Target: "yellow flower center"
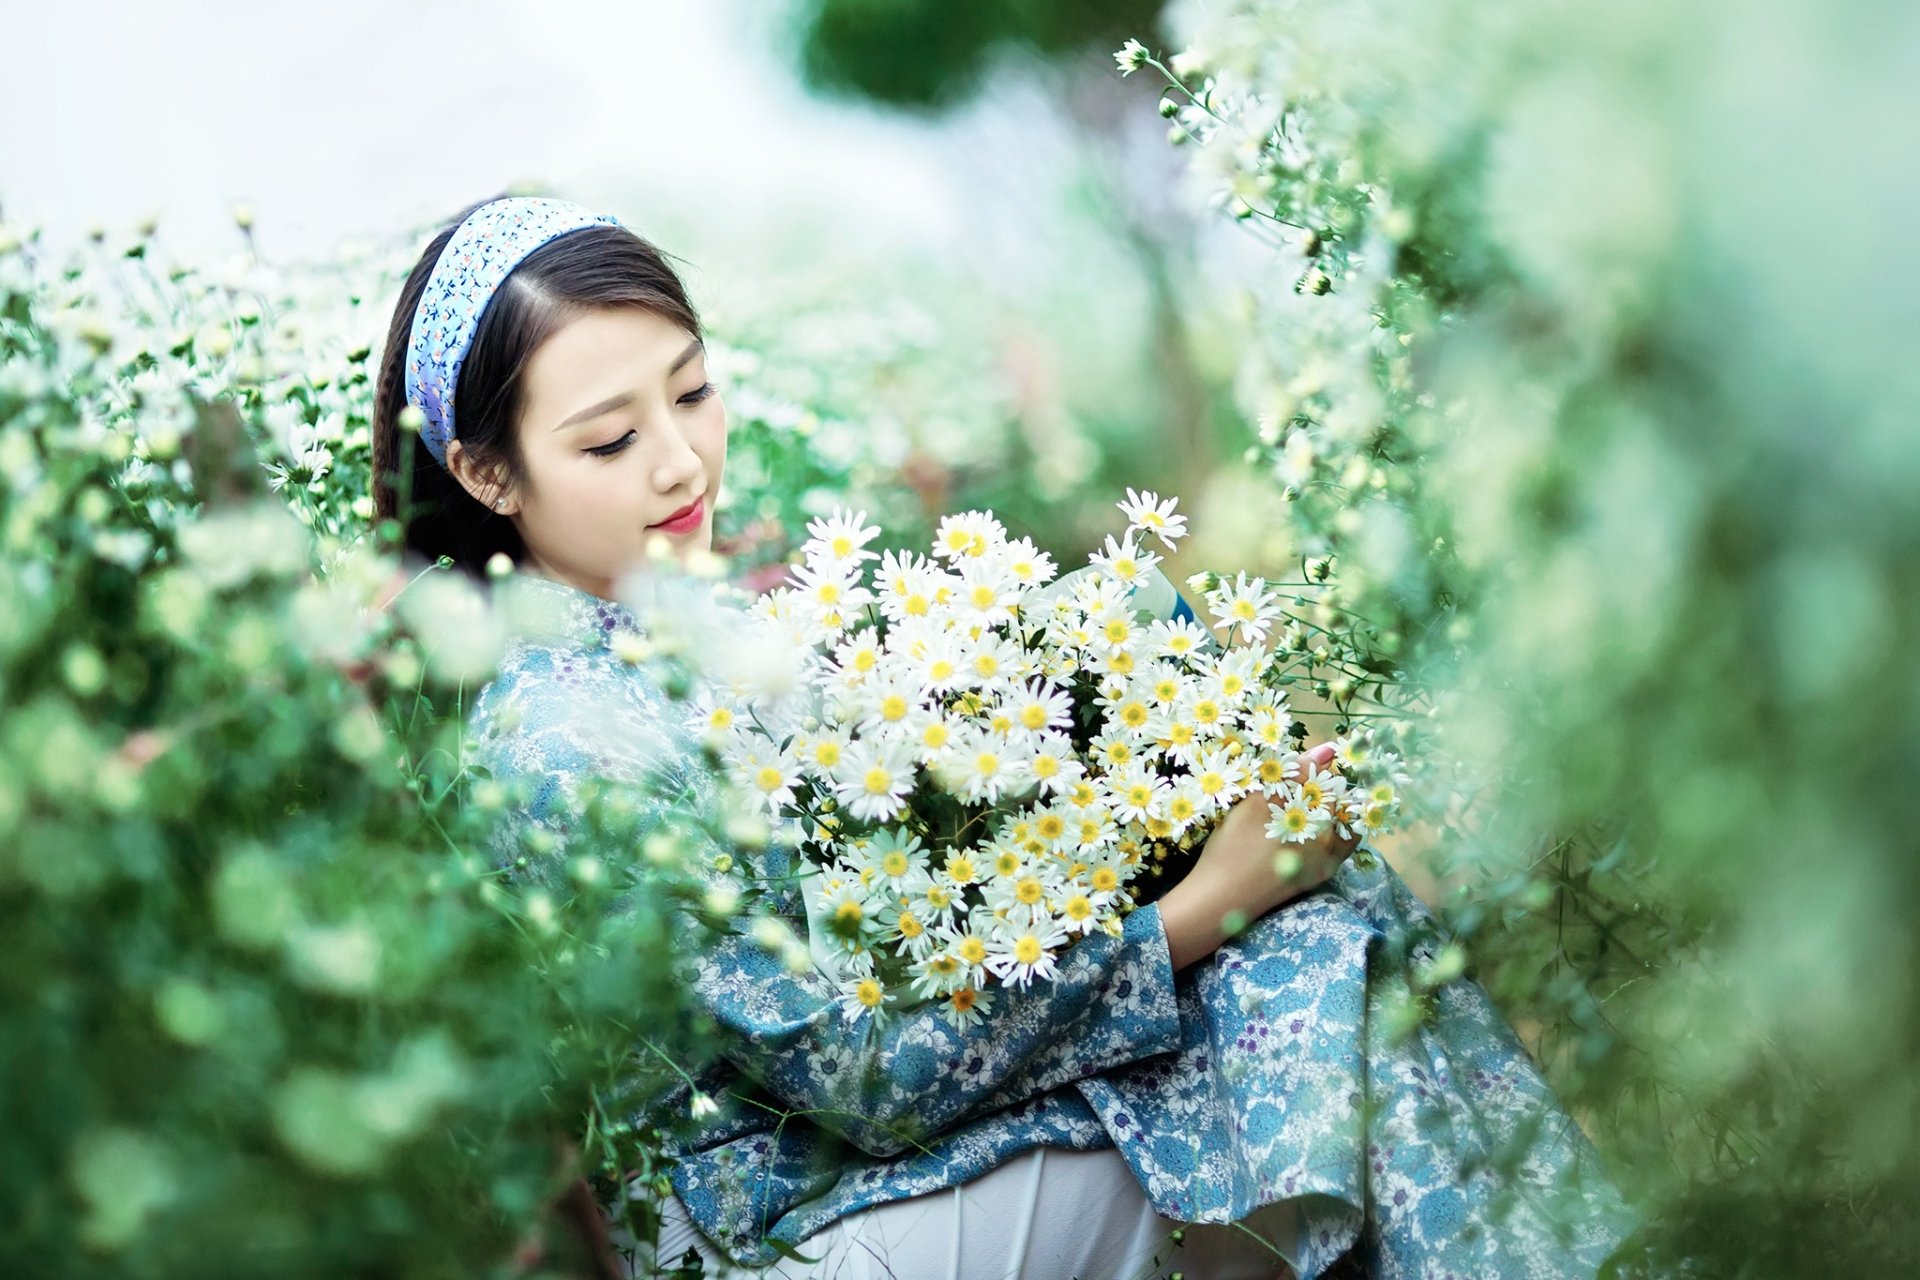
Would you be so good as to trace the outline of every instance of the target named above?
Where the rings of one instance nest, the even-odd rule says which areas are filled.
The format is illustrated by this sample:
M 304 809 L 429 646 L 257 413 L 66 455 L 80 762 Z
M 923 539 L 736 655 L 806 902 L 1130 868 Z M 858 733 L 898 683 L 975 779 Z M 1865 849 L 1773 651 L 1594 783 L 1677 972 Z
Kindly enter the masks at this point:
M 1040 880 L 1029 875 L 1017 882 L 1015 889 L 1015 898 L 1024 905 L 1032 906 L 1041 901 L 1044 895 L 1044 887 Z
M 1014 947 L 1014 956 L 1021 965 L 1034 965 L 1043 955 L 1043 948 L 1038 938 L 1031 933 L 1018 939 Z
M 891 789 L 893 780 L 891 771 L 883 767 L 876 766 L 869 769 L 864 776 L 863 785 L 867 795 L 886 795 Z

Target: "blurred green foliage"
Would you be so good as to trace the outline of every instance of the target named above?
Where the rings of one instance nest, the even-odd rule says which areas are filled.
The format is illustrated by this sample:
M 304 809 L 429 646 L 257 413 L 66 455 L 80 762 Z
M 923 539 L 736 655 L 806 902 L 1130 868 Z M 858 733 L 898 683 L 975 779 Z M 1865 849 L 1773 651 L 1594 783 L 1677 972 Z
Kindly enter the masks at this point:
M 795 36 L 793 43 L 801 76 L 812 89 L 827 94 L 854 95 L 896 108 L 927 110 L 951 106 L 975 88 L 996 54 L 1019 47 L 1044 57 L 1106 49 L 1128 34 L 1152 26 L 1163 0 L 980 0 L 976 3 L 942 3 L 938 0 L 797 0 L 787 17 Z
M 1259 438 L 1250 458 L 1288 498 L 1289 538 L 1329 571 L 1328 605 L 1362 669 L 1332 681 L 1336 702 L 1363 707 L 1383 694 L 1372 673 L 1404 666 L 1433 730 L 1409 731 L 1425 764 L 1437 864 L 1480 968 L 1652 1218 L 1630 1272 L 1681 1264 L 1715 1275 L 1908 1274 L 1918 1265 L 1920 1004 L 1913 940 L 1920 795 L 1903 783 L 1920 765 L 1920 438 L 1913 428 L 1915 312 L 1887 283 L 1920 267 L 1902 212 L 1920 179 L 1904 173 L 1870 194 L 1841 175 L 1869 168 L 1894 120 L 1913 115 L 1920 29 L 1911 10 L 1862 1 L 1825 15 L 1787 5 L 1480 6 L 1389 2 L 1309 6 L 1245 0 L 1172 7 L 1173 56 L 1123 55 L 1123 66 L 1165 82 L 1170 135 L 1222 211 L 1273 251 L 1245 288 L 1236 389 Z
M 472 1276 L 579 1273 L 545 1206 L 569 1178 L 604 1167 L 657 1175 L 656 1142 L 644 1119 L 708 1042 L 673 975 L 708 912 L 703 877 L 670 857 L 639 859 L 634 799 L 609 791 L 585 802 L 564 887 L 522 888 L 495 868 L 516 858 L 513 829 L 495 821 L 516 797 L 468 759 L 461 713 L 492 658 L 454 600 L 416 609 L 414 594 L 453 581 L 440 573 L 406 587 L 391 615 L 374 606 L 399 566 L 368 537 L 348 546 L 326 536 L 356 499 L 301 483 L 264 412 L 262 389 L 284 380 L 302 430 L 364 460 L 362 406 L 320 424 L 307 415 L 350 379 L 316 364 L 289 375 L 252 336 L 256 323 L 147 325 L 121 317 L 80 261 L 58 269 L 10 232 L 0 233 L 0 929 L 7 948 L 0 974 L 0 1273 L 12 1277 Z M 196 300 L 258 315 L 244 291 L 209 285 Z M 138 279 L 139 256 L 121 253 L 118 280 Z M 638 1027 L 660 1052 L 635 1056 Z M 522 1249 L 545 1239 L 543 1263 Z

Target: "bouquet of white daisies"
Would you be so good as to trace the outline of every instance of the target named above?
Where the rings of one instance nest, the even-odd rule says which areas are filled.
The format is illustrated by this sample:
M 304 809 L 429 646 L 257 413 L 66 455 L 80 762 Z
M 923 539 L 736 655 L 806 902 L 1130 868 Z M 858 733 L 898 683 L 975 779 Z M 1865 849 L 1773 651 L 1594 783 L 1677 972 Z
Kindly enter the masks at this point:
M 1270 798 L 1270 836 L 1300 842 L 1334 825 L 1344 837 L 1382 832 L 1398 809 L 1396 760 L 1349 737 L 1326 770 L 1305 762 L 1267 637 L 1284 604 L 1262 579 L 1202 580 L 1205 603 L 1229 641 L 1223 645 L 1178 602 L 1147 539 L 1171 548 L 1186 528 L 1172 501 L 1128 490 L 1126 530 L 1059 582 L 1050 557 L 982 511 L 949 516 L 939 524 L 930 556 L 868 550 L 878 533 L 859 512 L 810 523 L 803 564 L 752 608 L 758 623 L 803 656 L 792 690 L 778 699 L 708 688 L 696 710 L 699 725 L 743 789 L 758 797 L 801 856 L 813 956 L 839 982 L 849 1017 L 876 1016 L 904 1001 L 940 999 L 950 1020 L 964 1027 L 990 1007 L 995 985 L 1048 979 L 1063 948 L 1096 928 L 1116 933 L 1161 861 L 1197 846 L 1223 811 L 1254 790 Z

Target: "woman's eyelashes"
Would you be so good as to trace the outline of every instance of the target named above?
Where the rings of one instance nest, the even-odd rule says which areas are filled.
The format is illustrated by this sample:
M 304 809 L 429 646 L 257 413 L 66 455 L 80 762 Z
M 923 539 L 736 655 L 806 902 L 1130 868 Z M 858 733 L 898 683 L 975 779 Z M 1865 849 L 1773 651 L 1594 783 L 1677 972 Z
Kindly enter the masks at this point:
M 627 448 L 638 434 L 630 429 L 622 437 L 603 445 L 587 448 L 583 452 L 601 457 L 611 457 Z M 718 388 L 710 381 L 706 381 L 693 391 L 679 398 L 679 404 L 690 406 L 699 403 L 714 394 Z

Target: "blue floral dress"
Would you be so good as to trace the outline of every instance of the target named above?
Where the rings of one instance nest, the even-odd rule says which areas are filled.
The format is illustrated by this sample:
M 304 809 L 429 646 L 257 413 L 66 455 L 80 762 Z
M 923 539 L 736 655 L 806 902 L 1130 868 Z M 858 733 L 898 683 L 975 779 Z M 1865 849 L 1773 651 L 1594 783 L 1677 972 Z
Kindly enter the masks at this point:
M 701 955 L 693 981 L 698 1000 L 730 1034 L 732 1048 L 698 1083 L 721 1104 L 680 1151 L 670 1177 L 696 1225 L 743 1265 L 762 1265 L 847 1213 L 965 1182 L 1034 1147 L 1118 1148 L 1160 1214 L 1188 1222 L 1230 1222 L 1278 1199 L 1300 1198 L 1303 1280 L 1338 1270 L 1391 1278 L 1591 1276 L 1632 1224 L 1594 1152 L 1479 983 L 1461 976 L 1431 991 L 1429 1016 L 1409 1019 L 1411 966 L 1429 962 L 1445 939 L 1432 915 L 1379 856 L 1363 846 L 1328 885 L 1265 916 L 1206 960 L 1174 974 L 1157 905 L 1134 909 L 1118 938 L 1095 932 L 1066 951 L 1054 980 L 1002 992 L 989 1017 L 959 1031 L 929 1004 L 876 1024 L 847 1022 L 832 985 L 818 973 L 796 974 L 752 938 L 734 934 Z M 523 597 L 542 601 L 532 620 L 523 613 L 497 675 L 476 700 L 469 723 L 475 750 L 497 776 L 530 782 L 530 802 L 502 827 L 501 858 L 519 855 L 525 825 L 546 828 L 562 851 L 576 782 L 666 775 L 702 795 L 713 785 L 669 702 L 646 675 L 615 653 L 615 637 L 640 625 L 626 607 L 542 578 L 519 578 Z M 563 852 L 533 863 L 533 878 L 558 877 Z M 799 898 L 788 892 L 773 905 L 804 928 Z M 661 1106 L 687 1107 L 684 1088 Z

